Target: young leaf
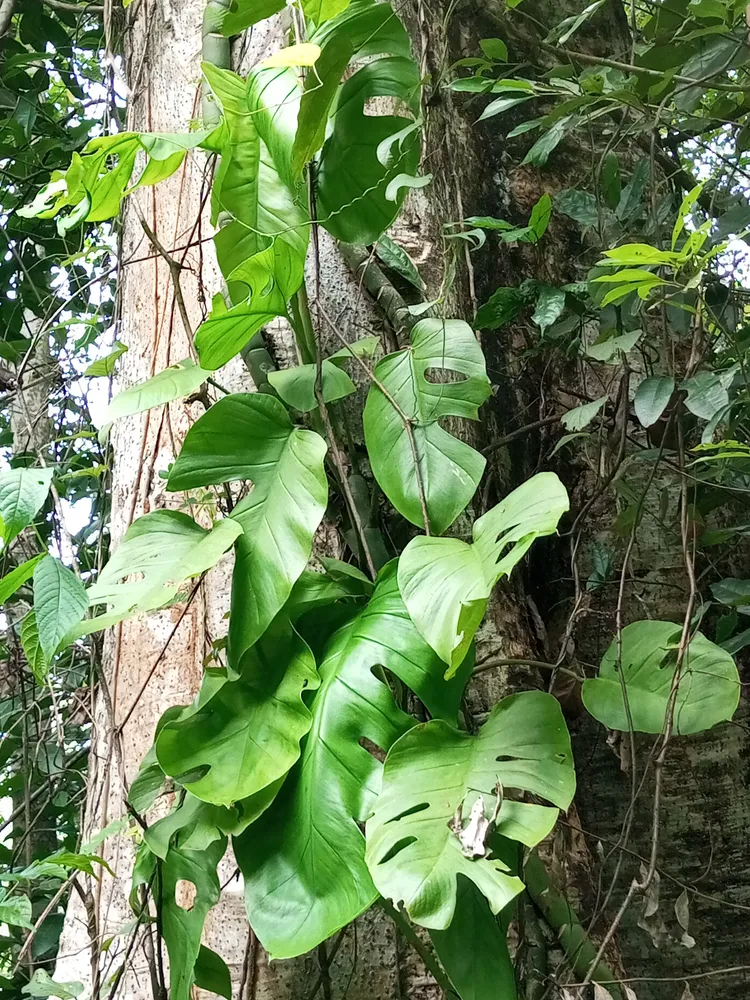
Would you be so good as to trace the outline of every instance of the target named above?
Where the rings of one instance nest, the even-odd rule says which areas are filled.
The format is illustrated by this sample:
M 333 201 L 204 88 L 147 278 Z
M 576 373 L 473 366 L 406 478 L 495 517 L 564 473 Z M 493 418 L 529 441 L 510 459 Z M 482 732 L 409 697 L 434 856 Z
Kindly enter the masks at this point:
M 15 468 L 0 472 L 0 525 L 2 529 L 2 535 L 6 548 L 24 528 L 31 524 L 47 498 L 52 480 L 53 468 Z
M 563 426 L 568 430 L 573 432 L 581 430 L 589 424 L 597 415 L 609 399 L 606 395 L 597 400 L 572 409 L 565 413 L 561 419 Z
M 643 335 L 643 331 L 639 329 L 617 336 L 612 336 L 598 341 L 586 348 L 587 355 L 603 362 L 611 361 L 633 349 Z
M 640 732 L 661 733 L 664 729 L 671 688 L 675 672 L 681 627 L 671 622 L 657 621 L 639 621 L 625 627 L 622 632 L 622 678 L 626 686 L 633 729 Z M 679 686 L 674 706 L 674 730 L 678 735 L 700 732 L 732 717 L 739 701 L 740 681 L 732 656 L 697 632 L 688 646 L 682 663 Z M 603 656 L 597 677 L 586 679 L 582 689 L 583 701 L 588 711 L 607 728 L 625 731 L 629 728 L 618 665 L 618 644 L 615 640 Z
M 567 492 L 555 473 L 540 473 L 528 480 L 473 524 L 473 545 L 456 538 L 416 537 L 409 543 L 400 558 L 398 576 L 400 590 L 410 615 L 423 637 L 448 666 L 447 677 L 452 676 L 463 660 L 484 613 L 492 588 L 501 577 L 508 575 L 537 538 L 554 533 L 560 518 L 569 506 Z
M 210 530 L 205 530 L 183 512 L 172 510 L 158 510 L 137 519 L 131 526 L 92 587 L 87 591 L 90 605 L 104 604 L 108 607 L 103 614 L 80 622 L 65 638 L 69 641 L 75 637 L 108 627 L 130 616 L 151 611 L 169 604 L 178 595 L 182 581 L 199 575 L 212 567 L 243 531 L 241 525 L 230 517 L 220 521 Z
M 258 643 L 244 654 L 238 668 L 239 677 L 227 681 L 198 710 L 163 727 L 156 742 L 157 759 L 165 772 L 179 780 L 195 796 L 209 803 L 227 806 L 255 794 L 284 776 L 299 757 L 299 741 L 310 729 L 311 715 L 302 699 L 303 693 L 316 689 L 319 684 L 314 658 L 307 645 L 283 616 L 276 619 Z M 194 780 L 179 776 L 196 774 Z
M 229 643 L 230 662 L 237 668 L 242 654 L 260 637 L 289 597 L 293 585 L 310 558 L 313 534 L 322 520 L 327 500 L 327 482 L 323 463 L 327 445 L 317 433 L 294 426 L 282 403 L 267 394 L 254 393 L 225 396 L 191 427 L 167 483 L 168 490 L 185 490 L 244 479 L 253 481 L 253 490 L 235 509 L 230 520 L 245 531 L 238 544 L 233 580 Z
M 101 425 L 105 427 L 120 418 L 136 414 L 156 406 L 165 404 L 195 392 L 212 373 L 196 365 L 190 358 L 169 367 L 144 382 L 134 384 L 116 395 L 105 410 Z
M 105 377 L 110 376 L 114 372 L 117 360 L 128 351 L 128 346 L 117 341 L 114 349 L 103 358 L 93 361 L 84 371 L 84 376 L 95 377 Z
M 301 412 L 309 412 L 318 406 L 315 390 L 317 375 L 317 364 L 306 364 L 271 372 L 268 376 L 271 385 L 286 404 Z M 328 359 L 322 361 L 322 383 L 321 388 L 324 402 L 328 403 L 345 397 L 355 392 L 357 388 L 349 376 Z
M 34 611 L 40 646 L 47 661 L 51 661 L 64 637 L 83 617 L 89 605 L 86 590 L 71 570 L 64 566 L 58 559 L 48 556 L 35 567 L 33 579 L 34 585 Z
M 454 722 L 466 675 L 445 683 L 440 662 L 415 630 L 398 592 L 395 562 L 383 569 L 371 601 L 329 639 L 320 664 L 321 685 L 311 702 L 312 726 L 303 744 L 301 758 L 288 775 L 273 805 L 232 844 L 244 877 L 249 918 L 258 938 L 273 958 L 291 957 L 309 951 L 368 908 L 378 896 L 365 864 L 365 842 L 358 826 L 371 813 L 377 794 L 382 766 L 360 741 L 365 739 L 385 751 L 414 721 L 397 707 L 380 668 L 385 668 L 418 695 L 433 716 Z
M 642 426 L 647 428 L 653 425 L 662 415 L 672 396 L 675 386 L 674 379 L 670 376 L 649 376 L 638 385 L 634 399 L 634 406 L 636 415 Z
M 455 320 L 425 319 L 416 324 L 411 333 L 411 348 L 387 356 L 376 365 L 364 412 L 364 431 L 373 473 L 388 498 L 398 511 L 412 523 L 423 526 L 420 483 L 432 531 L 442 533 L 451 524 L 473 496 L 485 466 L 485 460 L 478 452 L 443 429 L 438 420 L 452 415 L 477 420 L 479 407 L 490 395 L 483 354 L 470 327 L 465 323 Z M 428 380 L 427 375 L 431 369 L 445 369 L 466 376 L 457 382 Z
M 499 913 L 524 887 L 499 858 L 489 858 L 477 848 L 472 855 L 463 850 L 454 826 L 463 811 L 483 799 L 485 816 L 491 814 L 498 788 L 516 788 L 550 801 L 553 807 L 504 798 L 496 820 L 497 833 L 532 847 L 550 833 L 560 809 L 568 809 L 574 793 L 575 781 L 570 740 L 559 704 L 551 695 L 535 691 L 513 695 L 498 702 L 476 736 L 457 730 L 438 719 L 415 727 L 393 745 L 386 760 L 381 792 L 366 828 L 367 847 L 366 858 L 372 878 L 381 894 L 405 905 L 412 920 L 429 928 L 448 929 L 456 909 L 456 879 L 459 874 L 473 881 L 487 899 L 492 913 Z

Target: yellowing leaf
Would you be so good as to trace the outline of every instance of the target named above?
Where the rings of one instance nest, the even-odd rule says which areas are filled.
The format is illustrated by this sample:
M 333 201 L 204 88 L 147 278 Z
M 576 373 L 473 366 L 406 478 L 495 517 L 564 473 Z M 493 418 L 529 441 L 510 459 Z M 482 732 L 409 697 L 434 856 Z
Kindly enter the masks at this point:
M 320 56 L 321 48 L 315 43 L 301 43 L 283 49 L 264 60 L 261 64 L 261 68 L 280 67 L 313 66 Z

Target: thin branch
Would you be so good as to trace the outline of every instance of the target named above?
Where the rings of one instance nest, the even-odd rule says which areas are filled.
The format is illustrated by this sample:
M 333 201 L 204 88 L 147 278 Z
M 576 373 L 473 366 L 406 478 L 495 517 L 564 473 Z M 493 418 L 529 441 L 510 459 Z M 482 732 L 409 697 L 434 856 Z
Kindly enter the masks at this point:
M 159 255 L 164 259 L 168 266 L 174 287 L 174 295 L 184 328 L 189 338 L 193 340 L 193 332 L 182 291 L 180 281 L 180 276 L 184 266 L 173 258 L 160 242 L 144 218 L 140 217 L 140 222 L 145 234 Z

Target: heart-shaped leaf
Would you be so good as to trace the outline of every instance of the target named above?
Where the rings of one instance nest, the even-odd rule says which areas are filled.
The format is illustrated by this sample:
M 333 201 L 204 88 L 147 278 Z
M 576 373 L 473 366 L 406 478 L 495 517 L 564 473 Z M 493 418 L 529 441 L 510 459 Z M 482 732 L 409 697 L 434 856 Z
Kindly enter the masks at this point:
M 440 662 L 415 630 L 398 593 L 395 562 L 382 570 L 372 599 L 328 641 L 320 666 L 321 685 L 311 702 L 312 726 L 303 743 L 300 761 L 291 769 L 272 807 L 233 844 L 245 880 L 249 920 L 262 943 L 274 958 L 290 957 L 309 951 L 368 908 L 378 895 L 364 861 L 365 843 L 358 825 L 366 820 L 378 794 L 382 764 L 365 747 L 364 740 L 385 751 L 414 721 L 397 707 L 382 668 L 396 676 L 417 694 L 434 716 L 454 721 L 465 680 L 463 676 L 445 684 Z
M 227 806 L 256 793 L 285 775 L 299 757 L 299 741 L 309 730 L 312 716 L 302 699 L 303 693 L 318 688 L 319 681 L 313 657 L 307 645 L 285 619 L 279 617 L 263 636 L 242 658 L 237 679 L 226 681 L 213 696 L 194 713 L 164 726 L 159 735 L 156 746 L 158 760 L 165 772 L 179 780 L 190 772 L 199 776 L 193 780 L 183 779 L 182 783 L 194 795 L 210 803 Z
M 416 537 L 408 544 L 399 561 L 399 586 L 410 615 L 422 635 L 449 667 L 447 676 L 451 675 L 462 661 L 486 609 L 486 604 L 493 587 L 502 576 L 508 575 L 537 538 L 554 533 L 560 518 L 569 506 L 567 492 L 555 473 L 540 473 L 527 481 L 473 524 L 473 545 L 455 538 Z
M 310 559 L 313 534 L 322 520 L 327 501 L 327 482 L 324 469 L 325 443 L 315 432 L 295 427 L 281 401 L 264 393 L 226 395 L 190 428 L 180 454 L 171 471 L 167 485 L 169 490 L 185 490 L 239 480 L 252 480 L 253 490 L 235 509 L 231 518 L 245 530 L 238 543 L 233 582 L 229 643 L 230 662 L 237 668 L 244 652 L 254 644 L 286 602 L 293 585 Z
M 442 428 L 438 420 L 452 416 L 477 419 L 479 406 L 490 396 L 490 386 L 481 349 L 471 328 L 463 321 L 427 319 L 418 322 L 411 332 L 411 348 L 386 356 L 376 365 L 364 412 L 364 432 L 374 475 L 391 502 L 401 514 L 414 524 L 424 527 L 420 494 L 420 480 L 432 531 L 440 534 L 451 524 L 473 496 L 486 464 L 485 460 L 477 451 Z M 435 381 L 427 378 L 432 370 L 445 370 L 465 377 L 459 381 Z
M 559 809 L 510 798 L 511 790 L 539 796 L 566 810 L 574 795 L 575 781 L 569 737 L 558 700 L 546 693 L 535 691 L 513 695 L 498 702 L 476 736 L 458 730 L 438 719 L 415 727 L 394 744 L 387 757 L 380 796 L 366 827 L 367 863 L 375 885 L 384 896 L 404 904 L 412 920 L 426 927 L 447 929 L 455 912 L 458 874 L 472 880 L 488 900 L 492 913 L 497 913 L 523 889 L 523 883 L 509 872 L 507 866 L 480 844 L 465 852 L 456 832 L 462 821 L 462 812 L 483 798 L 485 819 L 491 817 L 498 788 L 504 796 L 495 825 L 497 833 L 531 847 L 540 842 L 553 828 Z
M 597 677 L 586 679 L 582 689 L 583 702 L 591 715 L 610 729 L 629 731 L 628 716 L 623 695 L 623 681 L 627 691 L 628 705 L 634 731 L 661 734 L 665 725 L 682 628 L 675 623 L 660 621 L 639 621 L 624 627 L 621 637 L 621 679 L 618 666 L 618 642 L 614 641 L 602 659 Z M 701 732 L 732 717 L 739 703 L 740 683 L 736 666 L 730 654 L 697 632 L 687 647 L 681 668 L 673 716 L 675 733 L 682 734 Z

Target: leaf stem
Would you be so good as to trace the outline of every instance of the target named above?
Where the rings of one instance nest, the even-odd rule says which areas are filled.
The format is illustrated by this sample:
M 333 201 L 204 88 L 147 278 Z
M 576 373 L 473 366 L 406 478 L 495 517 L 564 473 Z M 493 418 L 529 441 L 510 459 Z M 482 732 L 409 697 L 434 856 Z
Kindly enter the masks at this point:
M 402 935 L 417 953 L 427 969 L 448 998 L 456 998 L 457 994 L 449 978 L 441 966 L 433 952 L 429 948 L 419 937 L 405 915 L 388 900 L 382 897 L 380 904 L 396 925 Z

